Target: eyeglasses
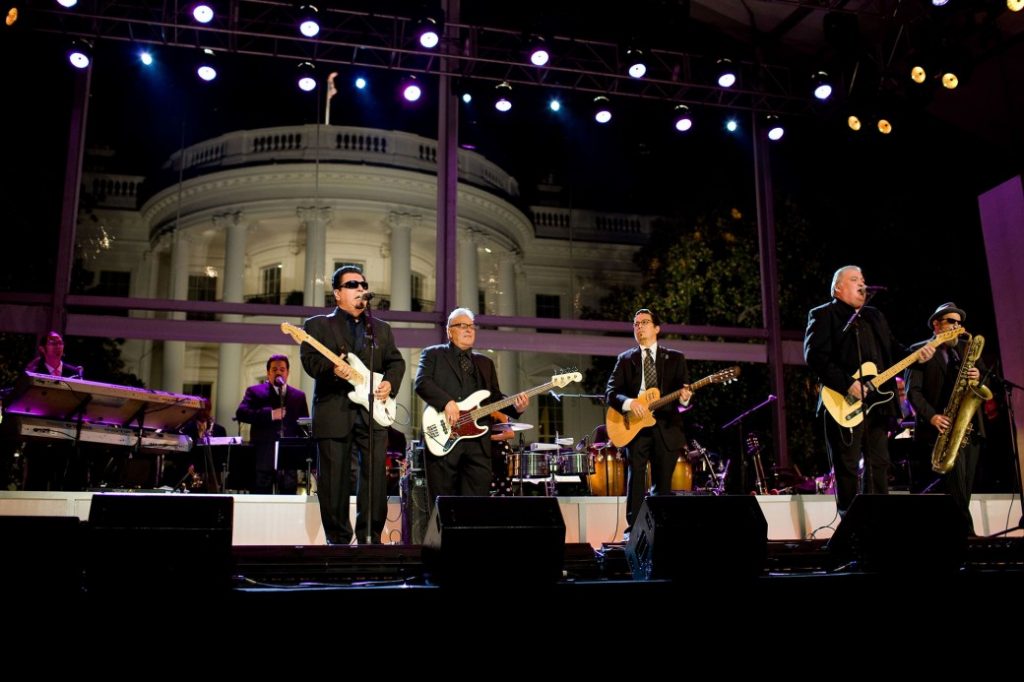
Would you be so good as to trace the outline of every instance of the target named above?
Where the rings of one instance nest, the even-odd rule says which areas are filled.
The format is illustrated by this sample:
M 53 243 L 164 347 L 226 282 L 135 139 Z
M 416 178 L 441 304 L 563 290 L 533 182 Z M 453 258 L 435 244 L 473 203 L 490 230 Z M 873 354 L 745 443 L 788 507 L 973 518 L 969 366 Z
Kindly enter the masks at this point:
M 951 318 L 941 318 L 940 321 L 948 324 L 952 326 L 957 327 L 961 326 L 962 322 L 959 320 Z
M 634 321 L 633 324 L 634 327 L 640 327 L 653 324 L 653 320 L 643 319 L 645 320 Z
M 474 330 L 477 328 L 475 324 L 469 323 L 457 323 L 449 326 L 449 328 L 456 329 L 463 331 Z
M 361 281 L 352 280 L 341 283 L 338 288 L 352 289 L 361 288 L 364 290 L 368 290 L 369 286 L 367 281 Z

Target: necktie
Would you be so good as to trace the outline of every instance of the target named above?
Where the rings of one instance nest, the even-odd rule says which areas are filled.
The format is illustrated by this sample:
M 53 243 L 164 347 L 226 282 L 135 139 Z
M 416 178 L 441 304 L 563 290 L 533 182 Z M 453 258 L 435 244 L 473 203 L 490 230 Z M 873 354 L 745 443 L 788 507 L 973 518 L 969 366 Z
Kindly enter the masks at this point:
M 657 387 L 657 377 L 655 364 L 650 347 L 644 350 L 645 354 L 643 365 L 643 369 L 645 389 L 649 389 Z
M 459 363 L 460 367 L 464 374 L 470 375 L 473 371 L 473 367 L 471 359 L 467 352 L 460 352 L 459 357 Z

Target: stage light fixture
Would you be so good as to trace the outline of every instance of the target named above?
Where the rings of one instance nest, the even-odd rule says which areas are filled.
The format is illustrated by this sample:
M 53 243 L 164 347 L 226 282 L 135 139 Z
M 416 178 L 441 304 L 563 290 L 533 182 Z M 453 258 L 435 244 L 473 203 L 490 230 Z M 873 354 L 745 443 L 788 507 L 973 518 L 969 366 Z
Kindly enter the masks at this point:
M 949 90 L 953 90 L 957 88 L 959 84 L 959 78 L 957 74 L 954 70 L 950 69 L 943 72 L 941 78 L 941 80 L 943 87 Z
M 545 39 L 541 36 L 537 35 L 530 38 L 527 52 L 530 63 L 538 67 L 546 66 L 550 60 L 550 54 Z
M 512 107 L 511 97 L 512 87 L 506 80 L 495 87 L 495 97 L 494 106 L 497 111 L 504 113 L 509 111 Z
M 884 135 L 889 135 L 893 130 L 893 126 L 891 120 L 883 116 L 878 119 L 876 127 L 879 132 Z
M 298 16 L 300 33 L 307 38 L 312 38 L 318 35 L 320 31 L 318 16 L 319 11 L 317 7 L 313 5 L 302 5 L 299 9 Z
M 641 50 L 635 48 L 631 48 L 626 51 L 626 58 L 627 72 L 629 76 L 635 79 L 643 78 L 646 74 L 647 70 L 647 65 Z
M 927 79 L 927 71 L 923 64 L 916 64 L 911 67 L 910 74 L 912 81 L 918 84 L 923 84 Z
M 775 141 L 781 140 L 784 135 L 785 131 L 777 115 L 768 115 L 766 118 L 765 127 L 767 131 L 768 140 Z
M 216 79 L 218 74 L 215 64 L 215 54 L 210 48 L 203 48 L 196 66 L 196 74 L 203 82 L 210 82 Z
M 215 13 L 213 6 L 208 3 L 203 2 L 199 3 L 196 3 L 192 8 L 191 14 L 195 21 L 201 24 L 205 24 L 209 23 L 213 20 Z
M 468 92 L 464 92 L 461 97 L 463 103 L 469 105 L 473 99 L 472 94 Z
M 152 66 L 155 60 L 153 54 L 150 50 L 146 48 L 139 49 L 138 55 L 139 61 L 145 66 Z
M 359 76 L 354 79 L 353 83 L 356 89 L 360 90 L 364 90 L 368 86 L 368 82 L 366 78 L 361 76 Z
M 944 6 L 948 4 L 949 0 L 931 0 L 931 5 L 935 7 L 940 7 Z
M 720 87 L 729 88 L 735 84 L 737 79 L 736 71 L 730 59 L 726 58 L 722 58 L 716 62 L 717 70 L 717 82 Z
M 310 92 L 317 87 L 317 83 L 315 75 L 315 67 L 310 61 L 304 61 L 298 65 L 297 82 L 299 89 L 305 92 Z
M 1024 10 L 1024 0 L 1006 0 L 1006 4 L 1008 9 L 1012 12 L 1019 12 Z
M 725 124 L 725 128 L 728 132 L 733 133 L 739 129 L 739 125 L 736 119 L 731 117 L 726 120 Z
M 85 69 L 90 66 L 92 59 L 92 47 L 90 43 L 82 39 L 77 39 L 72 42 L 68 50 L 67 55 L 68 59 L 72 66 L 78 69 Z
M 824 71 L 817 71 L 812 77 L 812 90 L 815 97 L 822 101 L 827 100 L 831 95 L 833 91 L 833 87 L 829 75 Z
M 562 107 L 561 101 L 557 97 L 553 97 L 548 101 L 548 106 L 549 110 L 556 113 L 561 111 Z
M 441 29 L 437 20 L 432 17 L 425 17 L 418 22 L 416 28 L 416 38 L 420 46 L 426 49 L 433 49 L 440 43 Z
M 57 0 L 57 3 L 63 7 L 69 9 L 75 7 L 77 4 L 78 0 Z
M 847 118 L 847 124 L 850 129 L 855 132 L 859 132 L 863 125 L 860 117 L 855 114 L 850 114 Z
M 680 132 L 688 132 L 692 127 L 693 123 L 689 108 L 686 104 L 679 104 L 674 107 L 673 116 L 673 125 L 675 129 Z
M 408 102 L 416 102 L 421 98 L 423 93 L 421 85 L 417 81 L 415 76 L 409 76 L 401 82 L 401 92 L 404 99 Z
M 612 118 L 612 114 L 609 97 L 599 95 L 593 99 L 594 111 L 594 120 L 600 124 L 606 124 L 610 122 Z
M 19 11 L 17 7 L 10 7 L 5 16 L 5 20 L 4 22 L 7 27 L 12 27 L 17 23 L 19 16 Z

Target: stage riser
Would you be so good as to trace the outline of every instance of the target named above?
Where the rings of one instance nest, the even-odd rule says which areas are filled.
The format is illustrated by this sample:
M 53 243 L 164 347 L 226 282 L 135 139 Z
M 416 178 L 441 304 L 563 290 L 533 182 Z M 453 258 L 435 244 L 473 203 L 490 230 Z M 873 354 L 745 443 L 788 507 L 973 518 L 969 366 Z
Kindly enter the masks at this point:
M 310 545 L 325 544 L 316 497 L 259 495 L 236 495 L 234 506 L 233 545 Z M 820 527 L 814 538 L 822 539 L 830 537 L 837 522 L 834 498 L 826 495 L 781 495 L 777 496 L 758 496 L 757 500 L 768 523 L 768 540 L 804 539 Z M 557 499 L 566 524 L 566 543 L 586 542 L 597 548 L 604 543 L 621 542 L 625 521 L 625 497 L 562 497 Z M 0 515 L 53 516 L 75 516 L 83 520 L 88 519 L 92 493 L 78 492 L 16 492 L 0 491 Z M 1008 519 L 1012 527 L 1021 517 L 1020 500 L 1014 496 L 1002 494 L 979 494 L 971 499 L 976 532 L 980 535 L 990 535 L 1005 528 Z M 389 498 L 385 540 L 398 543 L 403 540 L 400 498 Z M 353 498 L 351 509 L 353 520 L 355 507 Z

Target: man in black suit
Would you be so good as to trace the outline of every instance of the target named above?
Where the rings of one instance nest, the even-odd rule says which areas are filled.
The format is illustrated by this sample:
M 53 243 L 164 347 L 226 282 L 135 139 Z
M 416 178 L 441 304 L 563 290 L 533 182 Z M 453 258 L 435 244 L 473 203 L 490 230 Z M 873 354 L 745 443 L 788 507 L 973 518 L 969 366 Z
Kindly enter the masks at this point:
M 634 337 L 639 345 L 620 354 L 607 384 L 606 400 L 609 407 L 642 419 L 649 414 L 646 404 L 636 399 L 642 392 L 657 387 L 663 394 L 682 389 L 679 400 L 680 405 L 688 405 L 693 393 L 686 385 L 688 376 L 685 356 L 680 352 L 659 345 L 660 317 L 646 307 L 635 312 L 633 321 Z M 654 411 L 655 425 L 639 431 L 625 450 L 629 465 L 627 488 L 626 516 L 627 522 L 624 537 L 628 538 L 646 493 L 646 468 L 649 461 L 651 468 L 651 493 L 655 495 L 671 495 L 671 480 L 678 453 L 686 444 L 681 412 L 677 405 L 670 403 Z
M 275 445 L 281 438 L 298 437 L 304 435 L 296 420 L 310 416 L 306 396 L 300 389 L 287 385 L 291 365 L 286 355 L 272 355 L 266 363 L 267 381 L 247 388 L 244 396 L 236 411 L 236 418 L 239 422 L 251 424 L 249 441 L 254 445 L 256 465 L 253 492 L 266 494 L 274 492 L 274 482 L 278 482 L 278 492 L 285 494 L 295 494 L 297 486 L 294 470 L 280 476 L 275 466 Z
M 313 436 L 317 442 L 319 455 L 318 494 L 322 522 L 328 544 L 349 544 L 353 534 L 349 513 L 353 447 L 357 452 L 359 467 L 357 487 L 356 536 L 359 543 L 379 543 L 387 515 L 386 478 L 387 427 L 373 422 L 368 410 L 350 399 L 352 370 L 349 365 L 336 366 L 311 345 L 305 342 L 301 347 L 301 359 L 305 371 L 316 380 L 313 403 Z M 305 331 L 338 356 L 355 355 L 369 370 L 383 375 L 382 381 L 372 387 L 375 401 L 393 397 L 398 391 L 405 369 L 404 358 L 396 346 L 391 328 L 386 322 L 367 316 L 368 284 L 359 266 L 347 265 L 335 271 L 332 278 L 332 287 L 337 306 L 332 313 L 308 318 L 304 324 Z
M 454 425 L 461 412 L 458 403 L 477 391 L 486 390 L 490 394 L 480 402 L 485 404 L 505 399 L 500 389 L 494 363 L 487 357 L 472 350 L 476 337 L 475 315 L 467 308 L 457 308 L 450 313 L 447 324 L 448 343 L 428 347 L 422 351 L 415 381 L 415 392 L 431 407 L 443 414 L 449 425 Z M 463 438 L 446 454 L 440 457 L 428 452 L 424 453 L 428 493 L 431 510 L 438 495 L 487 496 L 492 478 L 491 442 L 482 434 L 474 438 Z M 501 411 L 513 418 L 527 409 L 530 400 L 525 393 L 518 393 L 513 404 Z M 492 419 L 488 416 L 479 420 L 480 426 L 490 426 Z M 465 409 L 476 409 L 476 404 Z
M 804 357 L 820 384 L 841 394 L 862 400 L 875 390 L 897 392 L 894 380 L 877 387 L 852 378 L 864 363 L 873 362 L 880 374 L 911 353 L 893 335 L 883 314 L 877 308 L 866 306 L 867 289 L 861 268 L 850 265 L 837 269 L 832 280 L 832 300 L 809 311 L 804 343 Z M 837 504 L 839 514 L 844 516 L 857 492 L 887 494 L 890 462 L 888 448 L 888 431 L 893 420 L 899 417 L 898 399 L 878 404 L 869 411 L 861 423 L 854 427 L 842 426 L 827 412 L 820 395 L 816 414 L 823 415 L 829 457 L 835 473 Z M 927 346 L 919 350 L 919 363 L 932 357 L 934 349 Z M 863 451 L 864 465 L 863 482 L 859 487 L 859 467 Z
M 948 404 L 967 352 L 968 340 L 966 336 L 954 338 L 944 344 L 927 363 L 912 365 L 905 373 L 908 397 L 916 415 L 914 439 L 929 462 L 937 438 L 952 427 L 952 420 L 943 413 Z M 984 420 L 980 409 L 972 419 L 973 431 L 965 436 L 966 444 L 957 456 L 953 468 L 942 477 L 945 491 L 953 497 L 961 512 L 966 531 L 970 534 L 974 534 L 973 519 L 969 507 L 975 471 L 980 451 L 980 442 L 985 436 Z M 961 327 L 966 319 L 966 312 L 951 301 L 940 305 L 929 319 L 929 327 L 937 334 Z M 979 381 L 983 367 L 980 360 L 965 373 L 969 381 Z
M 26 490 L 81 490 L 86 483 L 86 456 L 80 460 L 76 453 L 76 448 L 69 443 L 50 439 L 27 443 L 23 451 L 24 460 L 22 487 Z M 39 338 L 38 353 L 25 367 L 26 372 L 60 377 L 83 378 L 83 368 L 63 361 L 64 343 L 60 334 L 54 330 Z

